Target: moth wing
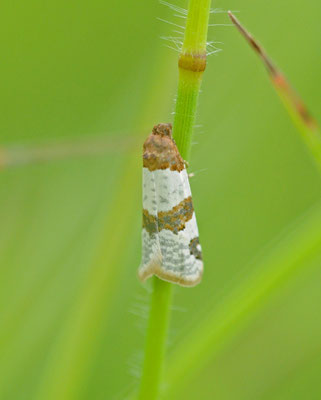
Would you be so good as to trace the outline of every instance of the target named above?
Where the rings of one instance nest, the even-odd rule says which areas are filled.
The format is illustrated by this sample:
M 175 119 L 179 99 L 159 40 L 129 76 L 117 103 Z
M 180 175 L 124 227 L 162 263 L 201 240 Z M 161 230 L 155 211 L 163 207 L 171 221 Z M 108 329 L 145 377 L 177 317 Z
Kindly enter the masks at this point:
M 155 171 L 150 171 L 146 168 L 143 168 L 143 219 L 145 216 L 145 211 L 147 211 L 149 218 L 147 222 L 143 222 L 145 226 L 142 230 L 142 261 L 138 273 L 140 279 L 144 281 L 155 273 L 154 271 L 161 269 L 162 257 L 158 233 L 157 210 L 157 195 L 155 179 Z
M 191 217 L 185 224 L 184 229 L 176 231 L 168 229 L 163 229 L 159 231 L 160 248 L 162 256 L 161 273 L 161 278 L 171 282 L 176 283 L 182 286 L 193 286 L 199 283 L 201 279 L 203 270 L 203 264 L 201 259 L 201 249 L 199 243 L 197 244 L 199 253 L 196 259 L 192 246 L 194 238 L 198 239 L 198 230 L 194 210 Z M 187 199 L 191 197 L 191 193 L 187 171 L 185 169 L 180 172 L 167 170 L 167 175 L 163 172 L 163 176 L 156 179 L 156 186 L 159 181 L 159 187 L 163 183 L 163 187 L 157 188 L 161 193 L 165 191 L 165 185 L 168 189 L 167 195 L 169 200 L 166 209 L 161 203 L 157 206 L 164 211 L 169 211 Z M 162 171 L 157 172 L 160 175 Z
M 198 238 L 198 230 L 196 222 L 195 214 L 194 212 L 192 218 L 186 222 L 184 229 L 175 234 L 171 231 L 166 229 L 162 230 L 159 235 L 162 257 L 162 271 L 164 275 L 166 275 L 165 279 L 173 283 L 177 283 L 181 286 L 195 286 L 201 281 L 203 272 L 203 264 L 201 252 L 201 247 Z
M 191 243 L 196 237 L 198 241 L 198 231 L 195 216 L 193 209 L 191 217 L 186 223 L 184 229 L 174 229 L 180 220 L 180 209 L 176 207 L 189 198 L 191 202 L 191 193 L 186 168 L 180 172 L 168 169 L 151 171 L 145 168 L 143 170 L 143 206 L 145 219 L 142 234 L 143 252 L 141 265 L 139 269 L 139 277 L 143 281 L 154 274 L 164 280 L 184 286 L 193 286 L 200 282 L 202 274 L 203 265 L 201 260 L 195 256 L 191 250 Z M 167 216 L 160 219 L 160 215 Z M 164 224 L 159 227 L 159 223 Z
M 201 251 L 201 247 L 199 243 L 199 236 L 195 213 L 194 211 L 192 218 L 186 223 L 185 229 L 184 229 L 178 233 L 179 239 L 179 252 L 180 260 L 178 264 L 180 269 L 178 273 L 179 275 L 180 285 L 185 286 L 194 286 L 198 284 L 201 280 L 203 272 L 203 264 Z
M 172 170 L 168 169 L 154 171 L 155 177 L 155 185 L 157 205 L 157 212 L 166 212 L 170 211 L 179 204 L 185 199 L 191 196 L 191 192 L 187 172 L 185 168 L 182 171 Z

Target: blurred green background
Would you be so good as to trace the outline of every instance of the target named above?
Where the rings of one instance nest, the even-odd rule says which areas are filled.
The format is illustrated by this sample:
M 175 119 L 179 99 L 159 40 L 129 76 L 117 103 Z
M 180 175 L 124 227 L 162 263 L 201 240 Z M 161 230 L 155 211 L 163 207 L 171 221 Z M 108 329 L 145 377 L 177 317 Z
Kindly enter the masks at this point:
M 10 1 L 2 4 L 0 16 L 1 58 L 1 146 L 25 145 L 66 138 L 73 140 L 100 136 L 111 142 L 124 141 L 121 148 L 97 156 L 73 158 L 1 170 L 0 179 L 0 400 L 125 399 L 138 385 L 148 304 L 148 289 L 137 282 L 136 273 L 140 259 L 141 202 L 141 145 L 155 123 L 172 121 L 177 80 L 177 52 L 167 48 L 162 36 L 178 36 L 177 27 L 160 21 L 156 17 L 181 25 L 185 24 L 173 11 L 153 0 L 31 1 L 25 2 Z M 275 400 L 321 399 L 320 366 L 321 349 L 320 284 L 321 245 L 316 239 L 311 251 L 303 250 L 320 232 L 320 176 L 304 145 L 277 97 L 259 60 L 233 27 L 214 26 L 209 28 L 209 40 L 218 41 L 222 52 L 209 57 L 201 93 L 195 139 L 190 167 L 196 174 L 191 183 L 205 261 L 205 274 L 202 284 L 193 289 L 175 288 L 168 356 L 166 399 Z M 320 102 L 320 1 L 217 0 L 212 3 L 213 8 L 239 10 L 238 17 L 259 40 L 299 92 L 316 118 L 321 121 Z M 205 350 L 188 365 L 183 361 L 190 348 L 203 344 L 204 337 L 210 338 Z M 211 24 L 229 24 L 227 14 L 211 14 Z M 287 269 L 283 254 L 293 254 L 295 267 Z M 187 8 L 187 1 L 175 0 L 175 5 Z M 259 294 L 251 301 L 253 290 Z

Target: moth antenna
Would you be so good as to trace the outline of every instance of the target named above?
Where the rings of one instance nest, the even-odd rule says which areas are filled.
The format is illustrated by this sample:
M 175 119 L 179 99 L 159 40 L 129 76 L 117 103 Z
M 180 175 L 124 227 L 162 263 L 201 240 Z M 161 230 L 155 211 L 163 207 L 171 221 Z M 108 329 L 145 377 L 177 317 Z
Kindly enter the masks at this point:
M 195 176 L 202 172 L 208 171 L 208 168 L 202 168 L 204 169 L 199 169 L 193 172 L 192 174 Z

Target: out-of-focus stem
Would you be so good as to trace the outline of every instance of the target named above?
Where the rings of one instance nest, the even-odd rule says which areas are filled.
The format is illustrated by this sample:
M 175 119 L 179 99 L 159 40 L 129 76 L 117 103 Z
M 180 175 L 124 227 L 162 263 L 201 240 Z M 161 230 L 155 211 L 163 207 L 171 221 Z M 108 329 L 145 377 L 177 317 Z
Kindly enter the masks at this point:
M 49 162 L 81 157 L 87 157 L 100 155 L 104 155 L 115 152 L 121 153 L 126 151 L 133 145 L 133 137 L 123 137 L 113 136 L 69 140 L 67 141 L 55 141 L 43 142 L 39 144 L 33 144 L 9 145 L 0 147 L 0 170 L 12 167 L 18 167 L 33 164 Z
M 236 17 L 229 11 L 228 14 L 231 20 L 245 39 L 259 56 L 267 69 L 273 85 L 296 126 L 314 158 L 320 170 L 321 170 L 321 134 L 319 126 L 309 112 L 301 99 L 296 93 L 280 70 L 276 67 L 263 48 L 244 27 Z

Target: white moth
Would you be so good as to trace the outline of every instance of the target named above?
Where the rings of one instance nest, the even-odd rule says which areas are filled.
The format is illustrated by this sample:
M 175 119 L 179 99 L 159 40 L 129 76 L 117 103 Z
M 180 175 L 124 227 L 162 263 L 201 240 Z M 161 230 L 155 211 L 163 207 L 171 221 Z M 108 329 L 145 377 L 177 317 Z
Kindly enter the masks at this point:
M 142 260 L 139 270 L 139 278 L 144 281 L 151 276 L 155 275 L 164 280 L 184 286 L 194 286 L 200 282 L 203 270 L 202 256 L 196 220 L 192 202 L 190 186 L 184 160 L 182 158 L 172 137 L 170 124 L 160 124 L 155 126 L 152 133 L 146 140 L 144 144 L 143 163 L 143 218 L 142 241 Z

